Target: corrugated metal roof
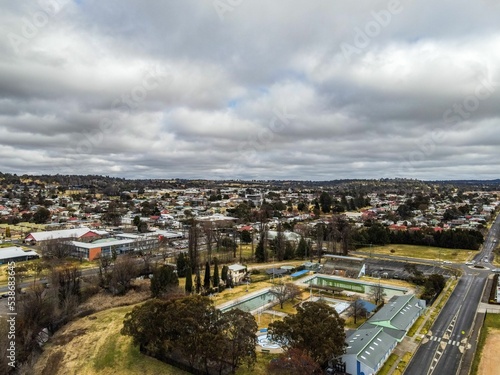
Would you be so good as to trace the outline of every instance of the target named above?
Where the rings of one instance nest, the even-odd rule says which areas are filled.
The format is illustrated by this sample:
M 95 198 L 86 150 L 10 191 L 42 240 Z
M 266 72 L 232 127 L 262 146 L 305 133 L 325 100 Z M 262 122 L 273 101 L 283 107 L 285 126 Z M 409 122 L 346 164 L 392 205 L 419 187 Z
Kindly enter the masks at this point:
M 393 337 L 385 333 L 383 328 L 373 326 L 362 329 L 351 335 L 347 341 L 348 346 L 346 350 L 346 355 L 352 354 L 356 355 L 359 361 L 365 363 L 368 367 L 373 369 L 376 368 L 390 350 L 397 344 L 397 340 Z
M 45 241 L 53 239 L 68 238 L 79 238 L 92 230 L 87 227 L 82 227 L 80 228 L 69 229 L 63 230 L 47 231 L 30 233 L 29 236 L 31 236 L 37 241 Z
M 16 246 L 12 247 L 0 248 L 0 260 L 26 256 L 38 256 L 38 254 L 34 251 L 30 250 L 26 251 L 24 250 L 20 247 L 14 247 Z

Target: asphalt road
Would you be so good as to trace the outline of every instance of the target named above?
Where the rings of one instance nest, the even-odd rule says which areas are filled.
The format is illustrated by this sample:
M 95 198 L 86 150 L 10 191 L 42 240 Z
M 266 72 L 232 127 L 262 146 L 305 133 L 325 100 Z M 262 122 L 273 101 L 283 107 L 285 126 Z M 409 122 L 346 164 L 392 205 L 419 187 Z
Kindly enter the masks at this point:
M 429 375 L 433 374 L 446 375 L 453 375 L 458 373 L 464 354 L 469 348 L 469 339 L 472 334 L 473 323 L 476 316 L 477 310 L 487 278 L 490 272 L 492 253 L 497 244 L 498 235 L 500 231 L 500 215 L 496 220 L 486 237 L 482 251 L 473 258 L 478 264 L 488 268 L 480 269 L 472 267 L 461 266 L 464 272 L 451 296 L 428 333 L 422 342 L 406 370 L 404 375 Z

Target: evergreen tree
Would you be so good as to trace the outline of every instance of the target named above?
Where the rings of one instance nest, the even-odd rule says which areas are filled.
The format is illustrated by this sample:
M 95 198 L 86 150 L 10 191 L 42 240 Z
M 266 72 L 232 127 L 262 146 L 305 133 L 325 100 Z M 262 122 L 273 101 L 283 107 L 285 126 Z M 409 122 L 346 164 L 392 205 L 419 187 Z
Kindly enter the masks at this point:
M 192 273 L 191 268 L 188 266 L 186 270 L 186 277 L 185 290 L 187 294 L 191 294 L 193 290 Z
M 247 230 L 243 230 L 241 233 L 241 241 L 244 243 L 251 243 L 252 241 L 252 237 L 251 233 Z
M 265 262 L 267 257 L 266 258 L 266 253 L 264 247 L 264 240 L 262 237 L 259 241 L 255 251 L 255 257 L 257 262 Z
M 331 210 L 331 206 L 333 202 L 332 197 L 326 192 L 322 192 L 319 198 L 319 204 L 321 207 L 321 209 L 325 214 L 330 212 Z
M 289 241 L 287 241 L 285 245 L 284 261 L 285 260 L 289 260 L 294 259 L 295 255 L 295 245 L 293 244 Z
M 161 295 L 178 286 L 179 284 L 177 275 L 174 271 L 173 267 L 169 266 L 163 266 L 156 269 L 153 273 L 153 277 L 151 280 L 150 286 L 152 297 L 156 298 L 161 296 Z
M 224 265 L 222 268 L 221 273 L 221 279 L 227 286 L 228 276 L 228 266 Z
M 196 270 L 195 282 L 196 286 L 195 285 L 196 291 L 196 293 L 199 294 L 201 290 L 201 277 L 199 267 L 197 267 Z
M 205 267 L 204 283 L 203 286 L 205 290 L 209 290 L 210 288 L 210 265 L 208 261 L 207 260 Z
M 186 270 L 188 266 L 188 260 L 184 253 L 180 253 L 177 258 L 176 264 L 177 266 L 177 272 L 179 277 L 185 277 L 186 275 Z
M 304 237 L 301 237 L 296 250 L 297 257 L 301 258 L 303 259 L 307 257 L 309 253 L 308 245 Z
M 217 258 L 214 258 L 214 269 L 213 280 L 213 284 L 214 288 L 218 288 L 220 281 L 219 275 L 218 264 Z

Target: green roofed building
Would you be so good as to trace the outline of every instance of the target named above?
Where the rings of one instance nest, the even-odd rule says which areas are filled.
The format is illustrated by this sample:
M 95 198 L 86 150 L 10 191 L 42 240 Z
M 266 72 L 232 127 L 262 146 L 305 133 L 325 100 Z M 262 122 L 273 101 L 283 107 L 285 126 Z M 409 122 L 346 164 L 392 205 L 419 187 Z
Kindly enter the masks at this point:
M 366 375 L 375 374 L 379 370 L 390 355 L 398 343 L 402 341 L 408 331 L 419 317 L 425 311 L 426 303 L 412 295 L 405 295 L 403 296 L 395 296 L 382 308 L 360 327 L 350 336 L 346 340 L 347 346 L 346 353 L 343 357 L 346 367 L 346 372 L 355 375 Z

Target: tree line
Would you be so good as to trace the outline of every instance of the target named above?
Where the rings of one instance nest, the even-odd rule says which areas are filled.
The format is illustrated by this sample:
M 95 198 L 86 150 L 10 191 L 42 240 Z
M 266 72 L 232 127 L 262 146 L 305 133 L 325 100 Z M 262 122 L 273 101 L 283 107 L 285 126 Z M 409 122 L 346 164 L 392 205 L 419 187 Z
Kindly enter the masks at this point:
M 140 351 L 145 354 L 197 374 L 232 374 L 240 367 L 244 365 L 251 368 L 257 359 L 255 353 L 257 325 L 252 315 L 238 309 L 222 312 L 214 307 L 213 303 L 209 298 L 195 295 L 166 301 L 157 299 L 151 300 L 140 306 L 134 308 L 125 318 L 122 334 L 131 336 L 135 345 L 139 346 Z
M 476 230 L 457 229 L 436 231 L 432 228 L 421 228 L 415 231 L 409 230 L 401 230 L 392 231 L 380 224 L 374 222 L 370 227 L 366 227 L 356 230 L 353 234 L 353 241 L 354 245 L 359 244 L 366 247 L 366 244 L 382 245 L 393 244 L 403 244 L 425 246 L 432 246 L 445 248 L 478 250 L 484 241 L 483 234 Z

